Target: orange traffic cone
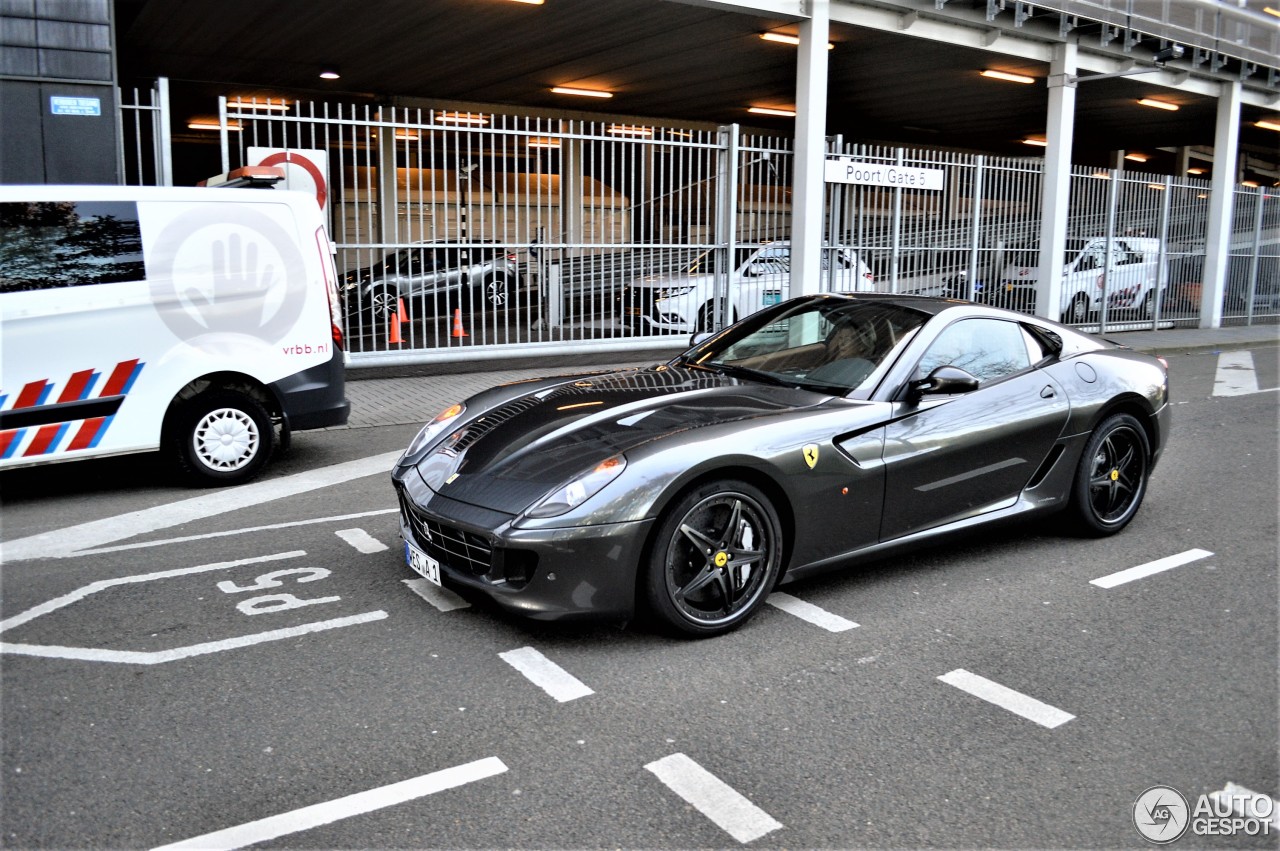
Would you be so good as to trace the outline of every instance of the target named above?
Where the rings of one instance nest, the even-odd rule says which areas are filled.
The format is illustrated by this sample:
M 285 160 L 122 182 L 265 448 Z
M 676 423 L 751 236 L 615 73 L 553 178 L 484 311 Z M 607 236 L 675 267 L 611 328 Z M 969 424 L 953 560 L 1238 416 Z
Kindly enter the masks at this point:
M 463 326 L 461 312 L 460 308 L 455 308 L 453 322 L 451 337 L 456 338 L 464 338 L 469 336 Z
M 405 342 L 401 333 L 400 327 L 407 319 L 407 317 L 403 299 L 399 299 L 397 311 L 390 316 L 388 322 L 388 334 L 387 341 L 389 345 L 399 345 Z

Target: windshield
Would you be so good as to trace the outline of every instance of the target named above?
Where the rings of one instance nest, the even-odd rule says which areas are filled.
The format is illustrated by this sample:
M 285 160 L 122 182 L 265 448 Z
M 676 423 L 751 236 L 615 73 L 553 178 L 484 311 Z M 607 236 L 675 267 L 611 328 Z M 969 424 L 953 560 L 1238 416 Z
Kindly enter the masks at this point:
M 716 370 L 750 379 L 841 395 L 866 398 L 920 326 L 928 319 L 927 315 L 912 309 L 878 301 L 826 298 L 791 302 L 761 312 L 680 356 L 683 365 Z
M 715 265 L 718 249 L 710 249 L 699 254 L 685 264 L 679 271 L 685 274 L 713 274 L 715 270 Z M 736 249 L 734 269 L 740 268 L 753 253 L 758 250 L 756 246 L 740 247 Z
M 1006 254 L 1006 264 L 1011 266 L 1030 267 L 1038 267 L 1040 246 L 1038 241 L 1009 249 Z M 1089 242 L 1089 240 L 1077 238 L 1068 238 L 1065 245 L 1063 257 L 1063 264 L 1068 264 L 1077 257 Z

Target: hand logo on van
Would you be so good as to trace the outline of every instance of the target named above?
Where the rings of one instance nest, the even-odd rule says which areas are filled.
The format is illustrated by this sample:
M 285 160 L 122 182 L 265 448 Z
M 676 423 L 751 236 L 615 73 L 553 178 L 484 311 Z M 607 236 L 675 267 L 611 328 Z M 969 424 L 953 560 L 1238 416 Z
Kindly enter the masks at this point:
M 212 275 L 211 294 L 194 287 L 187 288 L 182 295 L 198 314 L 209 331 L 235 332 L 244 330 L 246 325 L 262 327 L 267 302 L 274 283 L 274 267 L 268 262 L 259 273 L 258 266 L 258 245 L 253 243 L 244 246 L 240 234 L 232 233 L 227 241 L 215 240 L 212 245 L 210 264 Z
M 181 340 L 193 340 L 209 334 L 253 337 L 267 344 L 275 344 L 292 332 L 309 296 L 306 266 L 298 243 L 276 219 L 241 203 L 209 203 L 193 208 L 175 218 L 160 234 L 148 254 L 148 273 L 154 307 L 168 328 Z M 287 215 L 290 208 L 280 204 L 279 211 Z

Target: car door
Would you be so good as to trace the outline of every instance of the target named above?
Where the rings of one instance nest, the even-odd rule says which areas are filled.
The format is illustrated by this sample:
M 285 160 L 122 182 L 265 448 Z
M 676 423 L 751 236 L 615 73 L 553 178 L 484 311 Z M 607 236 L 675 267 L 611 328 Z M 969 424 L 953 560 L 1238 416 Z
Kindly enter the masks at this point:
M 884 452 L 886 479 L 885 506 L 880 529 L 883 541 L 1012 505 L 1043 462 L 1066 424 L 1070 407 L 1064 389 L 1036 364 L 1045 362 L 1048 352 L 1015 321 L 971 317 L 954 322 L 932 342 L 920 360 L 912 377 L 923 378 L 938 366 L 954 365 L 979 378 L 979 388 L 968 393 L 903 399 L 896 415 L 887 427 Z

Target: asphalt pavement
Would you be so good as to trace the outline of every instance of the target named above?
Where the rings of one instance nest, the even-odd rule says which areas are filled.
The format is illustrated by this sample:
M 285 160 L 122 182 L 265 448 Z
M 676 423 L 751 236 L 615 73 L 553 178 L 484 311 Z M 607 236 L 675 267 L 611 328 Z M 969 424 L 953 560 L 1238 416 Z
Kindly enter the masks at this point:
M 680 352 L 678 345 L 669 352 L 647 352 L 642 356 L 625 353 L 521 359 L 475 361 L 400 368 L 348 368 L 346 393 L 353 406 L 347 429 L 423 422 L 443 409 L 488 387 L 538 376 L 636 366 L 662 362 Z M 1280 343 L 1280 324 L 1258 324 L 1211 328 L 1176 328 L 1108 333 L 1106 337 L 1140 351 L 1171 357 L 1183 354 L 1241 349 Z

